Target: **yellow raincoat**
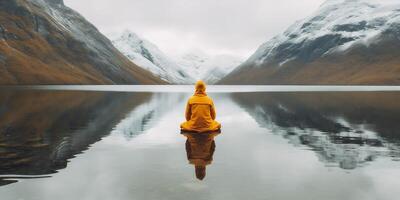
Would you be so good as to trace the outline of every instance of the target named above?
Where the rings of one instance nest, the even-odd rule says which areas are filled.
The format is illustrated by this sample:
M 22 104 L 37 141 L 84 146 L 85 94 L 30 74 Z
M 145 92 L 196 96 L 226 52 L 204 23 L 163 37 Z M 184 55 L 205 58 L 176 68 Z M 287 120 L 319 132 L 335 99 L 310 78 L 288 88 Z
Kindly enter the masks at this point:
M 194 95 L 188 100 L 186 108 L 185 116 L 187 121 L 181 124 L 181 129 L 186 131 L 205 132 L 218 130 L 222 127 L 219 122 L 215 121 L 216 115 L 215 107 L 211 98 L 207 96 L 206 92 L 206 86 L 204 82 L 198 81 L 195 86 L 196 90 Z

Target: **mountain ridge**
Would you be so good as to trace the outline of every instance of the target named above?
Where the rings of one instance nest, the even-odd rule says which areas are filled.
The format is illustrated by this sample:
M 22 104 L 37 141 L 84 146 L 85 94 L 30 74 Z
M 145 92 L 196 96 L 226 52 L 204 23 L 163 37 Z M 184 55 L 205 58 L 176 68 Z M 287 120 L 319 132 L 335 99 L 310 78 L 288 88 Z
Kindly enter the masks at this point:
M 156 76 L 167 82 L 171 83 L 182 84 L 190 84 L 195 82 L 195 79 L 189 74 L 179 65 L 173 60 L 162 52 L 156 45 L 145 39 L 144 39 L 135 33 L 129 30 L 126 30 L 111 40 L 117 49 L 118 49 L 127 57 L 133 62 L 137 64 L 140 67 L 152 73 Z
M 78 13 L 64 5 L 63 0 L 9 0 L 0 2 L 0 84 L 4 85 L 23 84 L 161 84 L 166 83 L 148 72 L 140 68 L 123 56 L 111 43 L 108 39 L 104 36 L 89 22 Z
M 118 49 L 133 62 L 139 66 L 151 72 L 158 77 L 173 84 L 192 84 L 197 80 L 202 80 L 210 84 L 215 83 L 241 63 L 240 59 L 231 55 L 209 55 L 200 50 L 193 50 L 181 55 L 169 55 L 161 50 L 157 45 L 129 30 L 126 30 L 121 33 L 111 37 L 114 45 Z
M 329 0 L 324 3 L 313 15 L 290 26 L 284 33 L 273 38 L 259 47 L 259 48 L 248 60 L 219 82 L 221 84 L 337 84 L 341 85 L 358 84 L 362 85 L 373 84 L 381 85 L 388 84 L 400 84 L 400 52 L 396 49 L 400 48 L 400 4 L 391 1 L 387 4 L 373 0 Z

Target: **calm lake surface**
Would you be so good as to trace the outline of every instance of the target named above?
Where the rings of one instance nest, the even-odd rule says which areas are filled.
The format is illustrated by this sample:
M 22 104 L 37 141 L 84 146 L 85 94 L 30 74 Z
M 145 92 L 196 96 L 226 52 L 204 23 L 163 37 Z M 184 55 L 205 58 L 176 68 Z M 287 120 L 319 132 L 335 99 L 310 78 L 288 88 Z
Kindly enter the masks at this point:
M 211 87 L 209 95 L 213 98 L 217 111 L 217 120 L 222 123 L 222 133 L 198 136 L 180 133 L 179 125 L 184 119 L 184 106 L 192 88 L 179 86 L 176 90 L 170 85 L 168 90 L 141 88 L 127 91 L 118 86 L 96 87 L 81 91 L 77 88 L 10 88 L 4 87 L 0 89 L 0 200 L 71 200 L 75 199 L 92 200 L 103 199 L 124 200 L 163 199 L 180 200 L 193 199 L 216 200 L 237 199 L 284 200 L 289 199 L 314 200 L 394 200 L 399 198 L 400 176 L 400 94 L 396 88 L 326 88 L 326 93 L 321 88 L 313 89 L 296 88 L 267 90 L 236 86 L 238 93 L 231 93 L 236 88 Z M 196 176 L 206 176 L 200 181 Z

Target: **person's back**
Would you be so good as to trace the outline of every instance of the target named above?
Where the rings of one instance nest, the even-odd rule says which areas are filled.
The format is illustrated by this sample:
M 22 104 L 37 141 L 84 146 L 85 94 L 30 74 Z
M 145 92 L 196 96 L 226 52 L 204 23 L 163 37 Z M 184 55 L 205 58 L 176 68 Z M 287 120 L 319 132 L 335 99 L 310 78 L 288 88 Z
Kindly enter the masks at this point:
M 188 101 L 186 108 L 185 116 L 187 121 L 181 124 L 181 129 L 189 131 L 204 132 L 208 131 L 212 131 L 220 129 L 221 125 L 215 121 L 216 116 L 215 107 L 211 98 L 207 96 L 205 92 L 206 88 L 205 84 L 201 81 L 196 82 L 196 92 Z

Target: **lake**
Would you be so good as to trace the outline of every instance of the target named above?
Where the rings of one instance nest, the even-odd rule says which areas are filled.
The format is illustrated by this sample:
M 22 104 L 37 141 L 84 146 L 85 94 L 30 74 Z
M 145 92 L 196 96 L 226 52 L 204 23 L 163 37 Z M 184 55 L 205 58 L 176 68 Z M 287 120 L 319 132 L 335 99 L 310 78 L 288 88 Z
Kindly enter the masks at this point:
M 179 125 L 184 119 L 184 110 L 187 99 L 191 94 L 191 86 L 38 86 L 34 87 L 0 87 L 0 200 L 61 200 L 82 199 L 86 200 L 109 199 L 117 200 L 134 199 L 195 199 L 206 200 L 244 199 L 359 200 L 398 200 L 400 184 L 400 94 L 398 87 L 363 87 L 321 86 L 315 87 L 297 86 L 210 86 L 209 96 L 213 97 L 217 112 L 217 119 L 222 125 L 222 132 L 202 135 L 180 133 Z

